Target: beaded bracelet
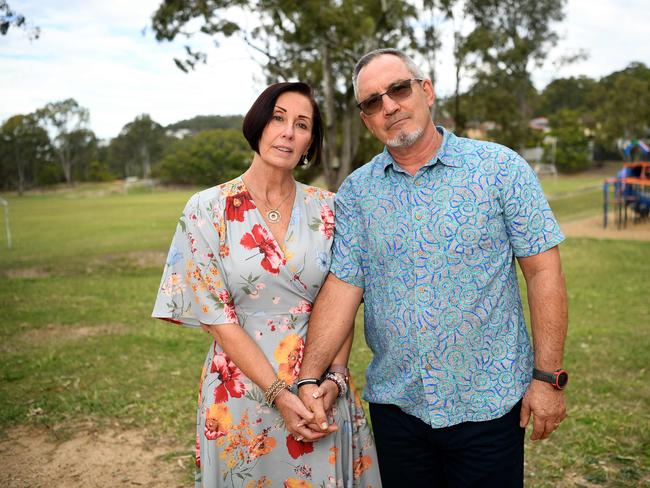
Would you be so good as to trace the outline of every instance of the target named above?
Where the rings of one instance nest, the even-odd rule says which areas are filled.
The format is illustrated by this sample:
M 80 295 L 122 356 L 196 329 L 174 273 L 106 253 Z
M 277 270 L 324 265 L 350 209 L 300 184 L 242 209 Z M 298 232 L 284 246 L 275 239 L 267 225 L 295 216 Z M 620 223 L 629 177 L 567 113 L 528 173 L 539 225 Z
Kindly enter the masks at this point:
M 274 401 L 281 391 L 288 388 L 288 385 L 282 380 L 276 377 L 276 380 L 268 387 L 264 393 L 266 403 L 271 407 L 274 405 Z
M 339 391 L 338 397 L 343 397 L 347 392 L 348 388 L 345 379 L 341 373 L 329 372 L 325 375 L 325 379 L 328 379 L 335 383 Z

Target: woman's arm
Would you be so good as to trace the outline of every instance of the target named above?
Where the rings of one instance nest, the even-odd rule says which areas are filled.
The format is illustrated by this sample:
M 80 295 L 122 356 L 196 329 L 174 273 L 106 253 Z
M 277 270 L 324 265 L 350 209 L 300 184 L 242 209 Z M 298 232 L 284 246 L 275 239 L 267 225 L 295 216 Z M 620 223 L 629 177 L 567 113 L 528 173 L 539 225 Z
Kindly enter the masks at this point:
M 338 387 L 332 380 L 325 380 L 320 386 L 317 391 L 319 396 L 323 396 L 324 406 L 326 411 L 329 411 L 336 400 L 339 392 Z M 340 349 L 332 361 L 332 365 L 338 365 L 347 367 L 349 356 L 353 342 L 354 336 L 354 324 L 348 335 Z
M 202 325 L 203 329 L 210 334 L 225 353 L 245 375 L 264 391 L 275 381 L 277 376 L 272 366 L 262 351 L 252 338 L 240 325 L 229 323 L 216 325 Z M 314 432 L 304 425 L 313 420 L 314 416 L 303 404 L 296 395 L 285 389 L 275 398 L 275 405 L 284 419 L 288 431 L 296 437 L 301 437 L 306 440 L 313 441 L 324 437 L 327 433 Z

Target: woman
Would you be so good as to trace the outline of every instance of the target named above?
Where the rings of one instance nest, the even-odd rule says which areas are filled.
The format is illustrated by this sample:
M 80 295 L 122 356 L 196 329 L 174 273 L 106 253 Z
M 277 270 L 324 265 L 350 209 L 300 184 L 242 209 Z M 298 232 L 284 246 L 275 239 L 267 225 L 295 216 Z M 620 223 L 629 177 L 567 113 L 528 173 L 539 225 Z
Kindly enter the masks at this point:
M 317 433 L 308 427 L 314 416 L 297 397 L 294 381 L 298 377 L 311 305 L 328 271 L 334 224 L 333 194 L 295 181 L 291 173 L 300 161 L 318 163 L 321 157 L 322 124 L 319 110 L 309 86 L 303 83 L 278 83 L 267 88 L 257 99 L 244 119 L 243 132 L 255 154 L 249 169 L 237 179 L 197 193 L 189 201 L 181 217 L 170 250 L 154 310 L 153 316 L 180 324 L 202 328 L 214 337 L 205 362 L 201 379 L 197 420 L 197 486 L 208 487 L 376 487 L 380 486 L 374 444 L 357 394 L 347 391 L 347 361 L 353 337 L 349 337 L 318 390 L 325 398 L 336 423 L 329 435 Z

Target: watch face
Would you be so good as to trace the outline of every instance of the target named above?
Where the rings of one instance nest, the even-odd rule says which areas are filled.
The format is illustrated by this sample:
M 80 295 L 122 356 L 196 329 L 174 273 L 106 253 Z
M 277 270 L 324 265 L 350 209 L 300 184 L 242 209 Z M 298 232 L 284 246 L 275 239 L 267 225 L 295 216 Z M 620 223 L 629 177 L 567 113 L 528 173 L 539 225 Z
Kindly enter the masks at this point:
M 568 373 L 564 371 L 562 371 L 558 373 L 557 378 L 557 384 L 559 388 L 564 388 L 568 382 Z

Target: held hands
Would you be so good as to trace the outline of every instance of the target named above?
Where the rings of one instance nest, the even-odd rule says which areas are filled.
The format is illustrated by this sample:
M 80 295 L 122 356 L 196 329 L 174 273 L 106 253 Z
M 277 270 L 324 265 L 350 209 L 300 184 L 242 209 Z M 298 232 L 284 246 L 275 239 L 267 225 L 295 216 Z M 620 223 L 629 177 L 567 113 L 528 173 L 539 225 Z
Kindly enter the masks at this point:
M 290 434 L 292 434 L 297 441 L 303 441 L 314 442 L 328 435 L 332 430 L 311 429 L 311 426 L 314 426 L 315 414 L 310 411 L 297 396 L 285 389 L 275 398 L 275 405 L 282 416 L 285 422 L 286 427 Z
M 527 426 L 531 415 L 533 416 L 533 431 L 531 436 L 531 440 L 539 440 L 548 438 L 566 417 L 566 410 L 564 392 L 560 390 L 556 390 L 549 384 L 533 380 L 523 398 L 520 419 L 520 426 L 523 428 Z
M 338 426 L 335 423 L 329 424 L 326 413 L 332 406 L 338 395 L 338 389 L 332 381 L 324 381 L 320 387 L 310 384 L 302 386 L 299 390 L 299 396 L 306 408 L 312 412 L 314 417 L 312 422 L 307 426 L 314 431 L 321 433 L 321 437 L 338 430 Z

